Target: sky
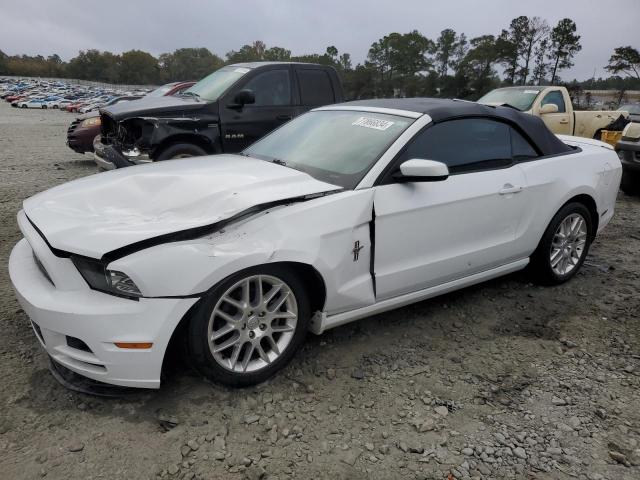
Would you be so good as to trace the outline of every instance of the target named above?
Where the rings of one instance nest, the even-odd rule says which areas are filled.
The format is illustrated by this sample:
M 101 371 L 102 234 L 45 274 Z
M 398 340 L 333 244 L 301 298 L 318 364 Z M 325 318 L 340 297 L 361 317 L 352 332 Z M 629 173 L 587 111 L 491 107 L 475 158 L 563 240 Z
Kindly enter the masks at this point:
M 434 40 L 443 28 L 452 28 L 470 38 L 484 34 L 497 34 L 519 15 L 543 17 L 553 26 L 562 18 L 568 17 L 576 21 L 583 49 L 574 60 L 576 66 L 560 74 L 566 80 L 608 76 L 604 68 L 615 46 L 629 45 L 640 49 L 640 0 L 616 0 L 609 3 L 598 0 L 354 0 L 120 0 L 0 0 L 0 49 L 8 54 L 58 54 L 67 61 L 80 51 L 92 48 L 118 53 L 138 48 L 156 55 L 185 47 L 205 47 L 223 58 L 225 53 L 257 40 L 263 40 L 267 46 L 280 46 L 291 50 L 293 54 L 323 53 L 327 46 L 335 45 L 340 53 L 349 52 L 355 63 L 364 61 L 371 44 L 390 32 L 406 33 L 415 29 Z

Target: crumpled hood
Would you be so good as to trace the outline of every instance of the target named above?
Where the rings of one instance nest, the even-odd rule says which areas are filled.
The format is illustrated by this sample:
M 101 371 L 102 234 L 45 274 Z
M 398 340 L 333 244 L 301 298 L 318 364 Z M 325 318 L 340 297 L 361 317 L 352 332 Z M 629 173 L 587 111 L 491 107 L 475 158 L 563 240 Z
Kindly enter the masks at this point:
M 141 99 L 124 102 L 119 102 L 113 105 L 101 108 L 99 112 L 107 114 L 117 121 L 127 118 L 139 116 L 152 116 L 158 113 L 162 115 L 181 113 L 187 113 L 192 111 L 201 110 L 207 106 L 206 102 L 198 100 L 191 96 L 163 96 L 161 97 L 142 97 Z
M 341 189 L 337 186 L 319 181 L 307 174 L 284 166 L 238 155 L 217 155 L 167 161 L 101 173 L 67 183 L 38 194 L 24 201 L 24 210 L 28 218 L 40 231 L 54 249 L 99 259 L 108 252 L 159 236 L 213 224 L 256 206 Z

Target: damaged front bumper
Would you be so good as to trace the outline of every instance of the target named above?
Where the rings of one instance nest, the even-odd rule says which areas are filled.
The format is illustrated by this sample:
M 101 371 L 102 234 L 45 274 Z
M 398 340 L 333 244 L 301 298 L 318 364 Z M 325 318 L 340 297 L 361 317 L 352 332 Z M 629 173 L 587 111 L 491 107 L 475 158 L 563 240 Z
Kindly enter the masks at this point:
M 130 151 L 121 152 L 113 146 L 103 144 L 99 135 L 93 142 L 94 152 L 94 160 L 97 166 L 105 170 L 110 170 L 127 167 L 139 164 L 143 164 L 152 162 L 148 154 L 141 153 L 136 147 Z
M 44 242 L 39 240 L 36 232 L 28 232 L 32 243 L 22 238 L 11 252 L 9 263 L 9 274 L 20 305 L 30 319 L 36 337 L 46 352 L 56 363 L 77 374 L 102 383 L 127 387 L 148 388 L 159 388 L 162 365 L 166 348 L 176 325 L 198 299 L 192 298 L 142 298 L 138 301 L 118 297 L 92 290 L 88 287 L 70 289 L 70 285 L 55 285 L 36 262 L 35 257 L 43 260 L 40 264 L 67 263 L 71 260 L 55 258 Z M 152 344 L 151 348 L 136 350 L 117 347 L 116 342 L 148 342 Z M 68 265 L 67 274 L 80 275 Z

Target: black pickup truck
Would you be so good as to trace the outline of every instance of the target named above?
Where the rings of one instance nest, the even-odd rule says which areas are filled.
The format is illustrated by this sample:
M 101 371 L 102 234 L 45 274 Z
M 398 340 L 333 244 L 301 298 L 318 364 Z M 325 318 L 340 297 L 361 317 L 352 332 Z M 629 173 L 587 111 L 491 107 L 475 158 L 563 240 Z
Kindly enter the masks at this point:
M 217 70 L 177 96 L 149 98 L 118 104 L 101 109 L 101 134 L 94 140 L 95 160 L 101 168 L 110 169 L 162 160 L 221 153 L 238 152 L 290 119 L 315 107 L 344 101 L 343 90 L 336 71 L 331 67 L 314 64 L 283 62 L 257 62 L 230 65 Z

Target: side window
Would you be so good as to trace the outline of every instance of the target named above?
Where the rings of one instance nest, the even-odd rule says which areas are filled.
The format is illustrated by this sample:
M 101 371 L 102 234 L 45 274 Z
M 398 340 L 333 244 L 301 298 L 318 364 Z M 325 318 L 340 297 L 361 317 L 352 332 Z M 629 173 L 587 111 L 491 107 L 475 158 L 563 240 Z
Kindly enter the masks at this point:
M 485 119 L 459 119 L 436 124 L 420 133 L 411 142 L 401 156 L 400 161 L 417 158 L 439 161 L 447 164 L 451 173 L 459 173 L 470 171 L 503 167 L 512 164 L 511 127 L 503 123 Z
M 541 106 L 548 104 L 553 104 L 557 105 L 559 113 L 565 113 L 566 109 L 564 99 L 562 93 L 559 91 L 551 91 L 543 98 L 541 102 Z
M 297 78 L 300 86 L 301 102 L 303 106 L 319 106 L 334 103 L 334 93 L 330 78 L 327 72 L 323 70 L 311 69 L 297 69 Z
M 518 161 L 529 160 L 527 159 L 537 158 L 539 155 L 530 143 L 518 132 L 514 129 L 510 127 L 511 135 L 512 156 L 514 160 Z
M 273 70 L 261 73 L 256 76 L 245 84 L 242 88 L 252 90 L 255 95 L 255 103 L 247 106 L 279 106 L 291 104 L 291 92 L 289 70 Z

